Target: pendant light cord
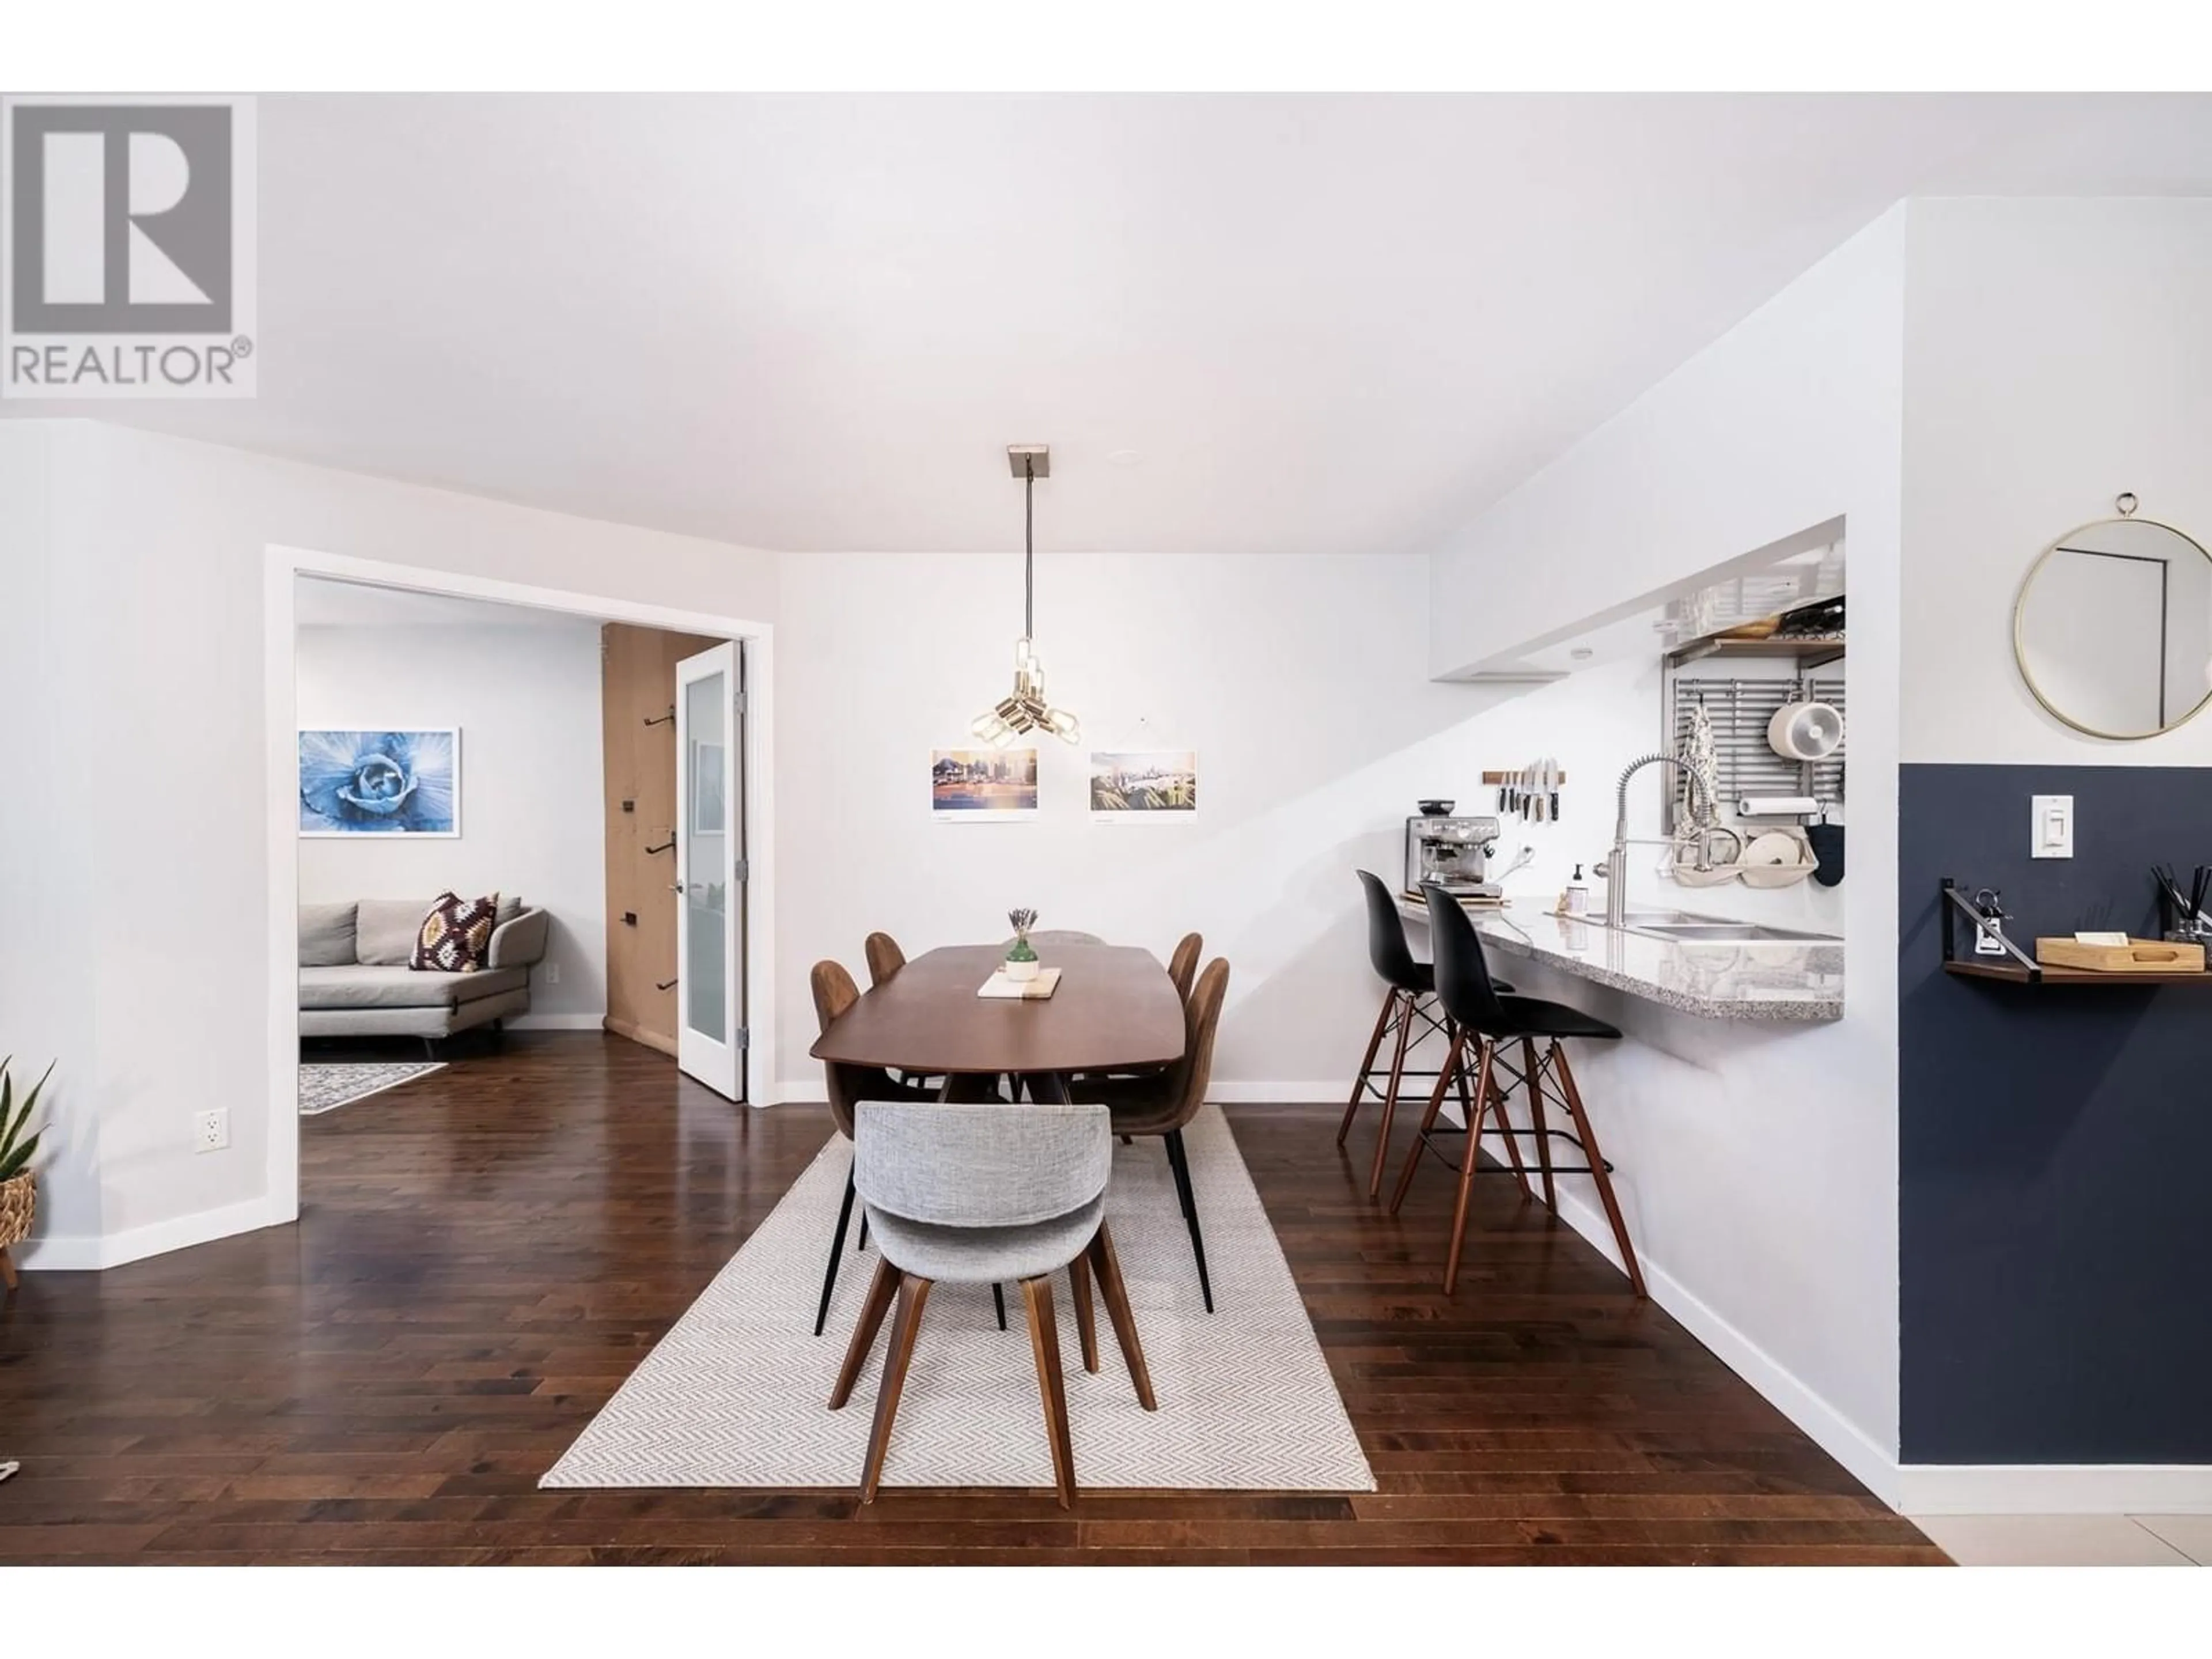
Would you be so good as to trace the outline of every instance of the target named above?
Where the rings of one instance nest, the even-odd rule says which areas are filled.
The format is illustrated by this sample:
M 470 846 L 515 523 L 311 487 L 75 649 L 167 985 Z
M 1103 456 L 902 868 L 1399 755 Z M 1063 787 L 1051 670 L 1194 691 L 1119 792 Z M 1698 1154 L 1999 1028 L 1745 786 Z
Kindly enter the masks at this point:
M 1024 456 L 1024 527 L 1025 560 L 1024 638 L 1034 638 L 1034 562 L 1033 517 L 1034 462 Z

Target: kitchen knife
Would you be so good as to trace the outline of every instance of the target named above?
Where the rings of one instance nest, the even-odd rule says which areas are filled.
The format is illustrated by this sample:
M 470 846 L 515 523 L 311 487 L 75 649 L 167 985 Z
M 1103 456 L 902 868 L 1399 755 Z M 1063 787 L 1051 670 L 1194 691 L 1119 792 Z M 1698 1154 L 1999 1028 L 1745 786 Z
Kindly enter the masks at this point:
M 1559 790 L 1564 775 L 1555 757 L 1547 761 L 1548 819 L 1556 823 L 1559 815 Z

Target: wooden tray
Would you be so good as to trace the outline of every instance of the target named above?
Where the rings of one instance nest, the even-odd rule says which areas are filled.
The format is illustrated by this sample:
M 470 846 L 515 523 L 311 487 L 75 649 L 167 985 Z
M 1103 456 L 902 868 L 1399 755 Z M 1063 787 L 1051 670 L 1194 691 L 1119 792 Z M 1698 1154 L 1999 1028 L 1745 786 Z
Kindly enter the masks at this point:
M 2126 946 L 2082 944 L 2072 938 L 2038 938 L 2035 945 L 2035 959 L 2043 965 L 2117 974 L 2197 972 L 2205 971 L 2205 952 L 2203 945 L 2131 939 Z

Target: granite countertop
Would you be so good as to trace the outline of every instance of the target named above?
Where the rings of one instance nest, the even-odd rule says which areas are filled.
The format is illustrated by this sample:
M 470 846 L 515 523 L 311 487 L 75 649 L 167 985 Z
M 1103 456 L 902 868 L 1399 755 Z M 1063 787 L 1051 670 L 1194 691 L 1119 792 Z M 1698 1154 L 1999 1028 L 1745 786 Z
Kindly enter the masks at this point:
M 1717 1020 L 1808 1023 L 1838 1020 L 1844 1012 L 1844 947 L 1841 941 L 1766 941 L 1691 944 L 1607 928 L 1598 921 L 1557 916 L 1529 905 L 1469 910 L 1487 951 L 1524 958 L 1687 1014 Z M 1427 925 L 1426 905 L 1401 899 L 1398 908 L 1410 920 Z

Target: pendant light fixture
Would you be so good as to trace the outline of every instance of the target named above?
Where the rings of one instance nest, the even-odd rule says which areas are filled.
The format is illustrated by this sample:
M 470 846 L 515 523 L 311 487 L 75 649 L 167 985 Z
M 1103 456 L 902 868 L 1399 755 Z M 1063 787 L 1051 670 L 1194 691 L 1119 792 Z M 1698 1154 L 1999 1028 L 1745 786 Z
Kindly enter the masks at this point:
M 1016 643 L 1014 685 L 1012 694 L 974 721 L 970 730 L 980 741 L 1004 749 L 1023 734 L 1042 729 L 1071 744 L 1080 741 L 1080 726 L 1073 714 L 1050 706 L 1046 700 L 1042 667 L 1034 652 L 1034 484 L 1038 477 L 1049 477 L 1049 451 L 1047 446 L 1010 446 L 1008 452 L 1012 472 L 1024 483 L 1024 630 Z

